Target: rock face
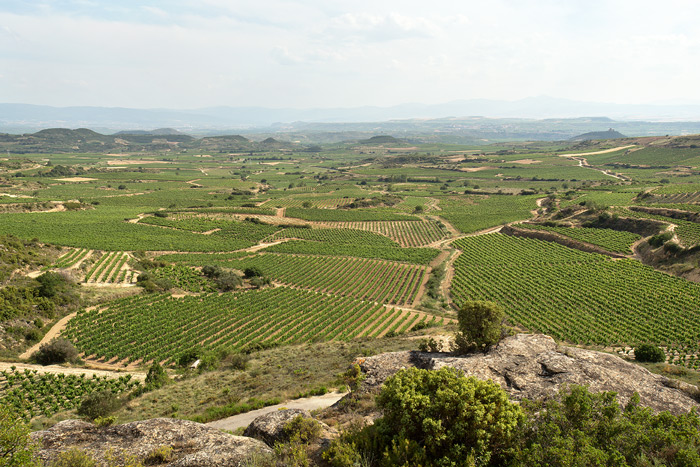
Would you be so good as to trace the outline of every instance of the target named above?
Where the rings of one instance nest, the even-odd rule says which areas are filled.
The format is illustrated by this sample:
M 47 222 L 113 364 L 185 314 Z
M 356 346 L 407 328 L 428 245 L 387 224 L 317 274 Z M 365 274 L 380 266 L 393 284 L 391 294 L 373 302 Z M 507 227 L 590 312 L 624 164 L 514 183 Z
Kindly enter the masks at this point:
M 359 364 L 366 375 L 363 385 L 369 389 L 377 388 L 390 376 L 401 368 L 416 367 L 426 369 L 438 369 L 445 366 L 457 368 L 467 375 L 496 382 L 515 400 L 527 399 L 536 400 L 554 396 L 564 385 L 587 385 L 593 392 L 610 391 L 618 392 L 618 400 L 624 405 L 635 391 L 639 393 L 642 405 L 650 407 L 656 411 L 668 410 L 674 413 L 683 413 L 700 406 L 691 395 L 698 394 L 698 389 L 694 386 L 654 374 L 642 367 L 626 361 L 619 357 L 605 353 L 557 345 L 551 337 L 540 335 L 519 334 L 504 339 L 487 353 L 464 356 L 455 356 L 451 354 L 414 352 L 410 351 L 389 353 L 368 358 Z
M 47 430 L 32 433 L 32 438 L 40 447 L 37 456 L 48 465 L 59 453 L 75 447 L 89 454 L 98 460 L 103 461 L 106 453 L 122 458 L 134 457 L 141 462 L 158 448 L 166 446 L 172 448 L 172 460 L 166 465 L 182 467 L 236 466 L 240 465 L 256 453 L 271 453 L 270 449 L 262 442 L 254 439 L 231 435 L 195 422 L 164 418 L 159 418 L 106 427 L 98 427 L 90 423 L 78 420 L 68 420 L 60 422 Z

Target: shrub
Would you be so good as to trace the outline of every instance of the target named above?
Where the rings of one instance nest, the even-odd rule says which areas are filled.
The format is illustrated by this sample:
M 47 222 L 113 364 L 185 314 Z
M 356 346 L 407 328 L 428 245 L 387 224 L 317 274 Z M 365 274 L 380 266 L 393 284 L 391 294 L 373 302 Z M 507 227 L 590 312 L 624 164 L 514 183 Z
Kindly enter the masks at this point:
M 342 459 L 355 462 L 362 458 L 381 459 L 382 466 L 405 465 L 437 466 L 502 465 L 513 455 L 518 429 L 524 421 L 524 416 L 519 406 L 509 401 L 506 393 L 495 383 L 465 376 L 457 370 L 445 367 L 435 371 L 412 368 L 401 370 L 387 380 L 377 398 L 377 404 L 383 411 L 383 415 L 375 423 L 342 440 L 347 446 L 336 445 L 326 456 L 332 465 L 353 465 L 348 463 L 341 463 Z M 351 452 L 356 447 L 357 455 Z
M 491 346 L 497 343 L 501 338 L 503 330 L 502 324 L 505 317 L 504 309 L 496 303 L 485 301 L 469 301 L 464 303 L 458 312 L 459 331 L 456 336 L 455 340 L 456 350 L 464 353 L 479 350 L 485 351 Z
M 89 394 L 83 399 L 77 410 L 78 415 L 83 416 L 91 420 L 95 420 L 99 417 L 106 417 L 110 414 L 118 409 L 121 405 L 120 399 L 110 389 L 106 389 Z
M 38 363 L 43 365 L 47 365 L 57 363 L 71 362 L 77 359 L 78 352 L 70 341 L 63 338 L 54 338 L 49 342 L 41 345 L 38 351 L 37 351 L 32 355 L 32 359 Z
M 96 462 L 90 455 L 75 447 L 73 447 L 68 450 L 60 453 L 54 461 L 50 465 L 50 467 L 93 467 L 98 466 Z
M 283 430 L 286 438 L 294 442 L 299 442 L 305 444 L 311 443 L 319 438 L 321 431 L 321 426 L 317 421 L 312 418 L 306 418 L 301 415 L 299 415 L 285 424 Z
M 244 276 L 245 278 L 260 277 L 264 275 L 262 269 L 256 266 L 252 266 L 244 269 Z
M 29 427 L 22 422 L 22 418 L 13 412 L 4 404 L 0 404 L 0 466 L 30 466 L 35 465 L 32 460 L 35 447 L 31 442 L 29 435 L 30 431 Z
M 166 372 L 158 362 L 154 362 L 149 369 L 149 370 L 145 379 L 145 386 L 150 390 L 157 389 L 167 384 L 170 380 Z
M 634 349 L 635 360 L 642 362 L 664 362 L 666 358 L 664 351 L 660 348 L 651 344 L 645 343 L 641 344 Z
M 154 449 L 145 457 L 144 462 L 147 465 L 157 465 L 169 463 L 173 460 L 174 456 L 172 447 L 163 445 L 165 446 L 160 446 Z

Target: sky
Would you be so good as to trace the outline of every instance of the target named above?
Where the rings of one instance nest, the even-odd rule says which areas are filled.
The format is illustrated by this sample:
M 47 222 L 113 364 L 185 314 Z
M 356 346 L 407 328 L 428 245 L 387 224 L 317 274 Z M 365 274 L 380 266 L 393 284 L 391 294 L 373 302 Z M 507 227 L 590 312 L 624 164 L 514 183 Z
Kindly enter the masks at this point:
M 700 27 L 700 2 L 688 0 L 431 0 L 256 0 L 169 0 L 165 1 L 33 0 L 1 0 L 0 5 L 0 102 L 66 106 L 94 106 L 189 109 L 216 106 L 258 106 L 276 108 L 319 108 L 399 105 L 406 103 L 436 104 L 464 99 L 518 100 L 538 95 L 592 102 L 620 103 L 700 103 Z

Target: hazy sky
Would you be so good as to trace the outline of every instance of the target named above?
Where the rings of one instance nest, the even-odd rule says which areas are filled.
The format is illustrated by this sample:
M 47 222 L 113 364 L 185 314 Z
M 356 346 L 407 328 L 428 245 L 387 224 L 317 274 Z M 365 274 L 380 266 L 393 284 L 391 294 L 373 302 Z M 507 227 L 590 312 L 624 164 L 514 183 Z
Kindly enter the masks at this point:
M 0 101 L 61 106 L 78 105 L 137 107 L 193 108 L 220 105 L 282 107 L 354 107 L 364 105 L 388 106 L 403 103 L 440 103 L 458 99 L 482 98 L 512 100 L 542 95 L 588 101 L 621 103 L 700 102 L 700 2 L 675 0 L 452 0 L 343 0 L 251 0 L 145 1 L 125 0 L 1 0 L 0 5 Z

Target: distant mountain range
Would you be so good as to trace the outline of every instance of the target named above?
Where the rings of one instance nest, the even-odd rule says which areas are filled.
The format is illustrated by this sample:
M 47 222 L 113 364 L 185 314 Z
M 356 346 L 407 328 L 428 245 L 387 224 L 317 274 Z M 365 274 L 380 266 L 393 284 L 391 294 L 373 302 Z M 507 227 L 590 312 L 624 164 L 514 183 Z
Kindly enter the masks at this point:
M 554 118 L 572 118 L 586 116 L 602 116 L 621 120 L 679 121 L 700 120 L 700 105 L 630 105 L 582 102 L 548 97 L 538 97 L 512 101 L 503 101 L 482 99 L 458 100 L 442 104 L 429 105 L 421 104 L 406 104 L 389 107 L 368 106 L 353 108 L 304 109 L 249 107 L 213 107 L 197 109 L 143 109 L 96 107 L 56 107 L 22 104 L 0 104 L 0 132 L 20 133 L 45 128 L 62 127 L 75 128 L 84 127 L 107 132 L 124 131 L 136 131 L 164 127 L 185 132 L 210 132 L 219 130 L 279 128 L 292 123 L 333 123 L 384 122 L 393 120 L 458 118 L 471 117 L 543 119 Z

